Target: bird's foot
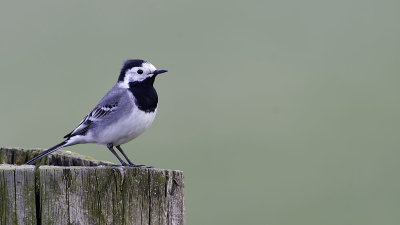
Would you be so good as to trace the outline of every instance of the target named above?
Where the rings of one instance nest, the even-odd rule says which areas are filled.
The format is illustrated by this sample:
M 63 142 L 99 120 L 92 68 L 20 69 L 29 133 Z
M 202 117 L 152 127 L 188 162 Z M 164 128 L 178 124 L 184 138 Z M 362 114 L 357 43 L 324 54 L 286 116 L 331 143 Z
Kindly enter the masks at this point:
M 140 165 L 132 164 L 128 164 L 130 165 L 124 165 L 128 167 L 143 168 L 154 168 L 152 166 Z
M 152 166 L 141 165 L 131 164 L 125 164 L 119 165 L 115 164 L 111 166 L 116 167 L 127 167 L 142 168 L 155 168 Z
M 114 164 L 110 166 L 115 167 L 121 167 L 125 165 Z

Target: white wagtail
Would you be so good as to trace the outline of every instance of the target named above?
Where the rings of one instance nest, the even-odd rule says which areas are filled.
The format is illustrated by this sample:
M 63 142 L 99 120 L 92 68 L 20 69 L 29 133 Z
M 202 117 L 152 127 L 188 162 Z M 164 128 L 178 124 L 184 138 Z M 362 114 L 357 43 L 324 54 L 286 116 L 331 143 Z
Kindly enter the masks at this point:
M 80 123 L 76 129 L 63 137 L 67 139 L 45 151 L 44 151 L 25 164 L 30 164 L 55 151 L 64 147 L 77 144 L 90 143 L 96 143 L 102 145 L 106 145 L 109 150 L 116 156 L 123 166 L 142 166 L 136 165 L 130 160 L 122 149 L 120 145 L 124 144 L 139 136 L 151 125 L 157 112 L 158 100 L 157 92 L 153 86 L 156 76 L 159 74 L 167 72 L 167 70 L 158 70 L 150 63 L 143 60 L 136 59 L 125 61 L 121 69 L 117 83 L 112 88 L 100 101 L 94 108 Z M 114 150 L 114 145 L 122 154 L 129 163 L 124 162 Z

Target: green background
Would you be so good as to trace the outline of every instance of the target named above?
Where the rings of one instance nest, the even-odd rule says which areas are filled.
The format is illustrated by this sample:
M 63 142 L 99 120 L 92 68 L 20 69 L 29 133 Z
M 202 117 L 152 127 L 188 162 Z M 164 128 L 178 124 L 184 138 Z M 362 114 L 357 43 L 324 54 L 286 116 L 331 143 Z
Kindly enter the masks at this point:
M 157 118 L 151 128 L 139 138 L 125 145 L 127 153 L 136 163 L 185 171 L 186 224 L 280 224 L 284 225 L 400 224 L 400 118 L 400 0 L 342 0 L 338 1 L 316 0 L 215 1 L 211 0 L 191 1 L 176 0 L 164 1 L 39 1 L 0 1 L 0 145 L 47 148 L 61 141 L 61 137 L 72 130 L 116 81 L 122 62 L 128 58 L 144 58 L 160 69 L 169 69 L 168 73 L 159 77 L 155 85 L 159 94 L 159 109 Z M 94 145 L 78 145 L 67 149 L 100 159 L 118 162 L 105 147 Z

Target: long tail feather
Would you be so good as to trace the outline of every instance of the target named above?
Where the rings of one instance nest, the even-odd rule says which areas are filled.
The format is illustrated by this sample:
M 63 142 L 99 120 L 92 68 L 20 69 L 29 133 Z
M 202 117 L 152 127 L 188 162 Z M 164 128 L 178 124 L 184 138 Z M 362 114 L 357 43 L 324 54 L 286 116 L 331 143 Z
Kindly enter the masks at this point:
M 59 149 L 69 145 L 68 142 L 68 140 L 66 140 L 52 147 L 47 150 L 44 151 L 32 159 L 25 163 L 25 165 L 31 164 L 51 153 Z

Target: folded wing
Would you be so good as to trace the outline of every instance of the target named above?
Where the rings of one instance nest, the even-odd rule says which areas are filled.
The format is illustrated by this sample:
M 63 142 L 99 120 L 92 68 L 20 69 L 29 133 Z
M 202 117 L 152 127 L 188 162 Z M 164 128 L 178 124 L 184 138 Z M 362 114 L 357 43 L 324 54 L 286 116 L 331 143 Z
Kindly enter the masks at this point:
M 100 121 L 117 110 L 118 106 L 118 102 L 113 104 L 109 104 L 100 106 L 96 106 L 80 123 L 77 127 L 77 128 L 68 134 L 63 137 L 65 138 L 70 138 L 77 135 L 84 135 L 89 131 L 90 127 L 93 122 Z

